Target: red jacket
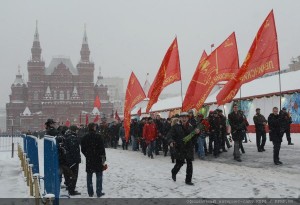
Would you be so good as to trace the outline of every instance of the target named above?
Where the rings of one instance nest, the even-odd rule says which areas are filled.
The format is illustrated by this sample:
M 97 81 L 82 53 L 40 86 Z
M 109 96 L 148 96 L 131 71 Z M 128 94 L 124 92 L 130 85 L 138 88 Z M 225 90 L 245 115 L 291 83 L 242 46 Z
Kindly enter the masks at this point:
M 155 140 L 157 137 L 157 132 L 158 134 L 157 128 L 155 124 L 155 123 L 148 124 L 148 123 L 144 125 L 143 130 L 143 138 L 147 141 L 145 142 L 150 142 Z

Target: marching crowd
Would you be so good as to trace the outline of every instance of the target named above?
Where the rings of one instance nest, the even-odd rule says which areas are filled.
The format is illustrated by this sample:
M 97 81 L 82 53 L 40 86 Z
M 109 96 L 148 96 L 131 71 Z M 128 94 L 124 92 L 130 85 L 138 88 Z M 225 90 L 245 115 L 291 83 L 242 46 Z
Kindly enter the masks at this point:
M 226 117 L 221 109 L 210 111 L 207 119 L 200 113 L 194 114 L 193 110 L 176 115 L 171 118 L 163 119 L 159 114 L 154 117 L 145 117 L 140 120 L 132 119 L 130 127 L 130 138 L 126 141 L 124 126 L 123 122 L 115 122 L 107 123 L 104 118 L 100 124 L 93 123 L 89 123 L 88 126 L 80 125 L 80 127 L 73 125 L 69 127 L 63 126 L 56 127 L 56 122 L 49 118 L 46 123 L 46 135 L 55 136 L 59 152 L 59 161 L 61 173 L 64 175 L 65 184 L 70 195 L 79 195 L 80 193 L 75 190 L 78 176 L 79 163 L 81 163 L 80 151 L 86 158 L 87 186 L 87 190 L 90 197 L 94 196 L 92 180 L 93 172 L 96 176 L 96 194 L 98 198 L 105 194 L 102 192 L 102 181 L 103 171 L 107 168 L 105 148 L 118 148 L 119 141 L 121 138 L 123 150 L 128 150 L 129 146 L 134 151 L 139 151 L 153 160 L 154 156 L 162 154 L 166 156 L 170 153 L 172 163 L 176 163 L 171 171 L 172 180 L 176 181 L 176 176 L 182 166 L 187 164 L 185 181 L 187 185 L 193 185 L 192 179 L 194 155 L 198 156 L 200 160 L 205 160 L 206 156 L 211 155 L 217 159 L 222 152 L 226 152 L 231 146 L 231 141 L 234 145 L 233 150 L 234 161 L 242 162 L 240 152 L 245 153 L 243 146 L 243 142 L 247 142 L 247 128 L 249 124 L 243 112 L 239 110 L 237 105 L 233 105 L 233 111 Z M 255 125 L 257 152 L 265 152 L 264 148 L 266 140 L 266 125 L 269 126 L 269 138 L 273 145 L 273 159 L 275 165 L 280 165 L 279 154 L 283 135 L 286 133 L 287 140 L 289 145 L 293 145 L 290 135 L 290 125 L 292 122 L 291 118 L 284 107 L 278 113 L 278 108 L 274 107 L 267 120 L 260 112 L 260 108 L 256 108 L 256 113 L 253 119 Z

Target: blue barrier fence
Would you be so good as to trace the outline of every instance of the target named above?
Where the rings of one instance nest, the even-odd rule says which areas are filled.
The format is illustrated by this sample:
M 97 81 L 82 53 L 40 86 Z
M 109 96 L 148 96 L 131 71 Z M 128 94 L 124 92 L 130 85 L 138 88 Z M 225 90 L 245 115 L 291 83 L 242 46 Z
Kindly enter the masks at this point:
M 60 188 L 60 179 L 59 168 L 58 155 L 58 151 L 55 138 L 49 136 L 45 136 L 44 139 L 44 186 L 46 193 L 50 193 L 55 195 L 55 204 L 57 205 L 59 204 Z
M 23 140 L 23 149 L 24 153 L 28 154 L 27 153 L 27 137 L 24 133 L 22 136 Z
M 27 135 L 26 137 L 26 141 L 27 157 L 28 158 L 30 159 L 30 164 L 33 164 L 32 170 L 33 174 L 38 173 L 39 173 L 39 165 L 38 148 L 38 144 L 37 137 L 31 135 Z

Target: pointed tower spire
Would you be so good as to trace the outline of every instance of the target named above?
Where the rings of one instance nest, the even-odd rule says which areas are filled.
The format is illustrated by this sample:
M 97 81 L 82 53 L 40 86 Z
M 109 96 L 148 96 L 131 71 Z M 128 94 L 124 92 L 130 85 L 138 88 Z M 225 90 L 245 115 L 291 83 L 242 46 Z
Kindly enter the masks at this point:
M 40 46 L 39 36 L 38 29 L 38 22 L 36 19 L 36 28 L 35 32 L 34 37 L 33 45 L 31 49 L 32 57 L 32 61 L 41 61 L 41 52 L 42 50 Z
M 83 40 L 82 44 L 88 44 L 88 40 L 86 30 L 86 22 L 84 25 L 84 33 Z
M 38 28 L 38 22 L 36 19 L 36 28 L 34 36 L 34 41 L 39 41 L 39 37 Z
M 82 45 L 80 53 L 81 57 L 81 61 L 84 62 L 89 62 L 90 51 L 89 49 L 87 37 L 86 28 L 86 23 L 84 26 L 84 33 Z

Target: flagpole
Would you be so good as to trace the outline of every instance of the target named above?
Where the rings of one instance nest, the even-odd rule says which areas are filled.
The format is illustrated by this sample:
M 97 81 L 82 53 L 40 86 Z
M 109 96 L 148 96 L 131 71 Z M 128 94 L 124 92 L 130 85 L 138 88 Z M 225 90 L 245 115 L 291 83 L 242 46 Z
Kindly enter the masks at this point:
M 281 73 L 279 68 L 279 83 L 280 97 L 280 109 L 281 111 L 282 101 L 282 96 L 281 83 Z

